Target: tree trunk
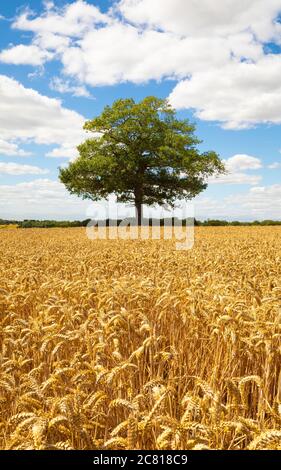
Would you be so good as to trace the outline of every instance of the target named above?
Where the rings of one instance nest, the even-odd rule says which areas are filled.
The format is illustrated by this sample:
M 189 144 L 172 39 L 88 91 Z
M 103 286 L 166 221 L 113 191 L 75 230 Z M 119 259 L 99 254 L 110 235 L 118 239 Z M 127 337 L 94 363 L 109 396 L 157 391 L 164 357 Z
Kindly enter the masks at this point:
M 135 204 L 136 224 L 137 226 L 141 226 L 142 224 L 142 203 L 136 201 Z
M 142 211 L 143 195 L 143 191 L 141 186 L 137 186 L 139 187 L 136 187 L 134 192 L 135 206 L 135 217 L 137 227 L 142 225 Z

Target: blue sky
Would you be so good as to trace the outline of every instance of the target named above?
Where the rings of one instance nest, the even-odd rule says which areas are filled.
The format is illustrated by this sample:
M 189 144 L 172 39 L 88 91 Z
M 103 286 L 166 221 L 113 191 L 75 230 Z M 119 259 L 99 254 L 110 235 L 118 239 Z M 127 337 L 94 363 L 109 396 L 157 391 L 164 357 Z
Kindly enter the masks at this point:
M 226 177 L 210 180 L 208 189 L 194 201 L 196 218 L 218 218 L 248 220 L 270 218 L 281 219 L 281 83 L 281 0 L 231 0 L 223 7 L 206 0 L 191 3 L 181 0 L 122 0 L 114 2 L 106 0 L 64 1 L 11 0 L 0 5 L 0 132 L 0 218 L 31 218 L 82 219 L 86 216 L 89 203 L 68 195 L 58 180 L 58 167 L 65 164 L 76 155 L 75 148 L 85 137 L 82 127 L 84 121 L 100 113 L 104 106 L 121 97 L 132 97 L 138 101 L 149 94 L 168 98 L 180 116 L 196 123 L 198 137 L 203 140 L 200 150 L 216 150 L 225 162 L 229 172 Z

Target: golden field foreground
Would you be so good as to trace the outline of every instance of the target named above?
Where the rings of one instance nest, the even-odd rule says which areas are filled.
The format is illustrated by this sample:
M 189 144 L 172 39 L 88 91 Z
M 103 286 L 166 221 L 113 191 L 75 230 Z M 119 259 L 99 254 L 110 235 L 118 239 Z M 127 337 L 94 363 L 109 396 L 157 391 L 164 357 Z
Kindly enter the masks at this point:
M 203 227 L 196 229 L 195 247 L 189 251 L 176 251 L 173 241 L 130 240 L 87 240 L 84 229 L 50 229 L 2 230 L 0 234 L 0 318 L 1 324 L 0 449 L 265 449 L 281 449 L 281 321 L 281 227 Z

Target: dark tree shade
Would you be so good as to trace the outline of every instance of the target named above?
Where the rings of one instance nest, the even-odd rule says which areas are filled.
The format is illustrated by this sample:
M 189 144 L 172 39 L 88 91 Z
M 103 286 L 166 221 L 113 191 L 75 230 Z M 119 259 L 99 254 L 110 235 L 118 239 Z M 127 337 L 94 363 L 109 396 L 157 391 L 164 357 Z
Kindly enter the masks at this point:
M 210 176 L 224 172 L 224 166 L 216 153 L 212 151 L 200 153 L 196 147 L 200 142 L 194 134 L 195 126 L 187 120 L 177 120 L 176 113 L 165 100 L 150 96 L 138 103 L 131 99 L 120 99 L 114 102 L 112 106 L 106 106 L 101 115 L 85 123 L 84 128 L 95 135 L 81 144 L 78 148 L 80 156 L 67 167 L 60 169 L 60 179 L 71 193 L 95 201 L 104 198 L 113 193 L 117 196 L 119 202 L 129 202 L 135 204 L 138 224 L 141 224 L 141 204 L 152 205 L 156 204 L 174 206 L 176 200 L 193 198 L 207 187 L 206 179 Z

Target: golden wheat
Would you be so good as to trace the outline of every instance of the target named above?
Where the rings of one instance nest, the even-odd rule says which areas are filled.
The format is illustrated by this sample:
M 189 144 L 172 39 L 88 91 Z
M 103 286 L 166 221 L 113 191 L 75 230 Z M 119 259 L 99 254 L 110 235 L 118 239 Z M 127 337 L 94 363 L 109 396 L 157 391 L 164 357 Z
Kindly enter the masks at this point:
M 187 251 L 177 251 L 173 240 L 88 240 L 83 229 L 37 229 L 0 231 L 0 338 L 1 342 L 0 409 L 0 449 L 7 449 L 224 449 L 281 449 L 281 256 L 281 229 L 277 227 L 249 227 L 197 228 L 194 249 Z

